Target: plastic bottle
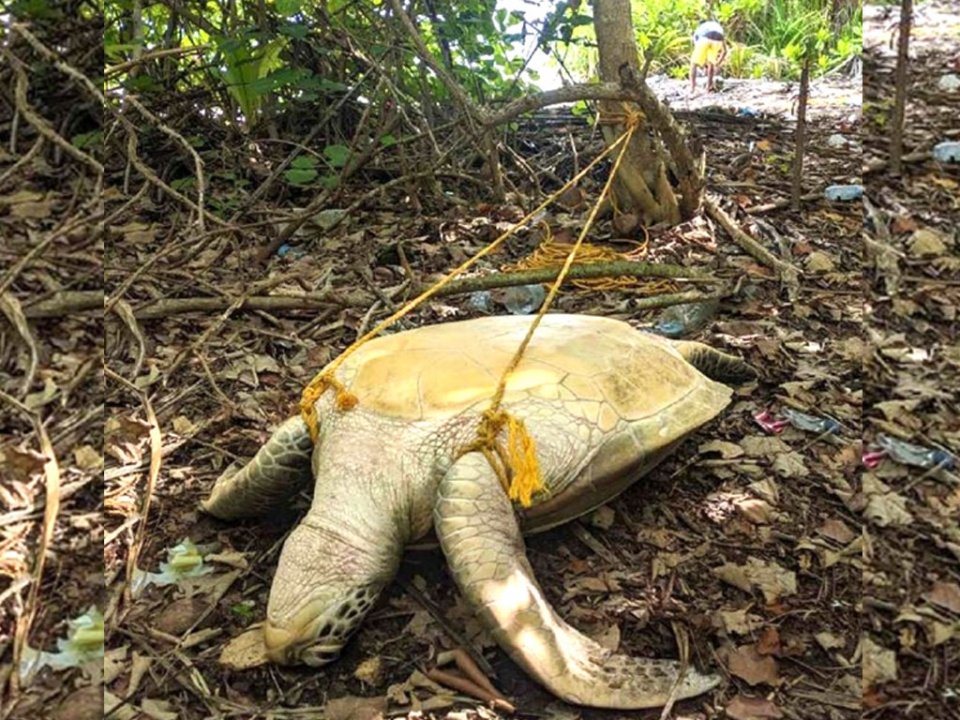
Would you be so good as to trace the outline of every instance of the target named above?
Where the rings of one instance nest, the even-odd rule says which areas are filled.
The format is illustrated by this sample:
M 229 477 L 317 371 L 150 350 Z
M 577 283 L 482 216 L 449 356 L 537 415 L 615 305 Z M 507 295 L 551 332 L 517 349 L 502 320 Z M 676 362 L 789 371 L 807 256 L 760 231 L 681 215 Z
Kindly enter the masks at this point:
M 517 315 L 522 315 L 534 313 L 540 308 L 546 296 L 546 291 L 541 284 L 509 287 L 504 290 L 502 300 L 503 304 L 510 313 Z
M 488 291 L 482 290 L 471 293 L 469 297 L 468 304 L 472 309 L 486 313 L 490 313 L 493 309 L 493 303 L 491 295 Z
M 941 162 L 945 162 L 956 163 L 960 162 L 960 142 L 956 141 L 948 141 L 937 144 L 933 149 L 933 155 L 935 159 Z
M 824 192 L 824 196 L 827 200 L 834 201 L 851 201 L 861 199 L 865 188 L 861 185 L 831 185 L 826 188 Z
M 877 442 L 893 460 L 899 463 L 924 468 L 932 468 L 938 466 L 950 468 L 955 464 L 957 458 L 943 450 L 922 446 L 906 442 L 882 433 L 877 436 Z

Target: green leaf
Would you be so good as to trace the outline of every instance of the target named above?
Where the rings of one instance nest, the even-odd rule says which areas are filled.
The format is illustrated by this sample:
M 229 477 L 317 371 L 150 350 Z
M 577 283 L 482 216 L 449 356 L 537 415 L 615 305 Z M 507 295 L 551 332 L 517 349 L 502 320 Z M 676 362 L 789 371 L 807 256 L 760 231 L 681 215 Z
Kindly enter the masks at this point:
M 242 601 L 231 606 L 230 609 L 231 613 L 245 620 L 251 619 L 254 613 L 253 610 L 255 604 L 251 601 Z
M 272 83 L 264 81 L 270 73 L 281 66 L 280 54 L 286 46 L 286 38 L 277 38 L 262 47 L 250 47 L 251 37 L 240 40 L 229 38 L 222 38 L 220 43 L 223 50 L 226 69 L 222 74 L 231 95 L 238 103 L 242 112 L 249 123 L 254 122 L 262 104 L 262 97 L 272 91 L 273 87 Z
M 276 6 L 279 14 L 286 17 L 299 13 L 302 7 L 302 0 L 277 0 Z
M 102 131 L 97 130 L 86 133 L 77 134 L 71 138 L 71 142 L 76 148 L 81 149 L 102 145 L 103 135 Z
M 293 22 L 282 23 L 278 28 L 278 32 L 281 34 L 292 38 L 301 40 L 308 36 L 309 29 L 304 24 Z
M 347 146 L 340 144 L 330 145 L 324 148 L 323 154 L 333 168 L 341 168 L 345 166 L 350 156 L 350 150 Z
M 380 143 L 385 147 L 389 147 L 396 144 L 397 140 L 395 136 L 391 134 L 386 134 L 380 137 Z
M 313 169 L 299 168 L 290 168 L 283 174 L 288 184 L 299 186 L 307 185 L 314 181 L 318 176 L 318 172 Z
M 316 157 L 309 155 L 300 155 L 293 159 L 294 160 L 290 163 L 290 167 L 301 169 L 316 169 L 318 162 Z

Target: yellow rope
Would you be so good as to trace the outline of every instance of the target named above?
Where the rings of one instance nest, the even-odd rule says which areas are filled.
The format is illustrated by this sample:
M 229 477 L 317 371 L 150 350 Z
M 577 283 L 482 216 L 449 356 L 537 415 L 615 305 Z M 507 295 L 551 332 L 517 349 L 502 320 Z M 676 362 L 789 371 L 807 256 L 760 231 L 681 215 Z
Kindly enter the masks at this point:
M 471 258 L 452 271 L 431 287 L 403 306 L 348 347 L 322 371 L 315 376 L 303 391 L 299 405 L 299 409 L 313 439 L 317 439 L 319 432 L 316 415 L 315 403 L 326 390 L 331 388 L 336 391 L 336 404 L 339 409 L 349 409 L 357 405 L 357 398 L 346 389 L 335 377 L 334 373 L 344 361 L 360 347 L 434 295 L 482 258 L 494 251 L 507 239 L 582 178 L 617 147 L 622 144 L 632 131 L 627 131 L 561 188 L 552 194 L 532 211 Z
M 597 202 L 593 206 L 584 226 L 566 258 L 564 263 L 545 300 L 514 355 L 502 374 L 490 405 L 481 418 L 476 441 L 465 448 L 461 453 L 482 449 L 493 467 L 511 500 L 518 500 L 523 507 L 530 507 L 533 494 L 543 489 L 543 480 L 540 471 L 534 442 L 523 422 L 500 408 L 509 376 L 517 367 L 536 330 L 555 298 L 586 236 L 593 224 L 604 199 L 609 192 L 636 125 L 631 123 L 621 139 L 626 138 Z M 495 441 L 504 425 L 507 431 L 507 452 L 503 452 Z M 499 463 L 494 461 L 491 445 L 497 452 Z
M 573 246 L 571 243 L 559 242 L 554 239 L 549 228 L 546 226 L 544 239 L 534 252 L 519 261 L 502 267 L 506 271 L 517 271 L 561 266 Z M 588 243 L 583 243 L 577 254 L 577 263 L 586 263 L 641 260 L 646 257 L 648 246 L 649 234 L 644 226 L 645 238 L 643 242 L 630 241 L 638 247 L 628 252 L 622 252 Z M 640 283 L 640 279 L 632 276 L 623 276 L 609 278 L 577 279 L 570 281 L 573 286 L 583 290 L 605 290 L 636 286 Z

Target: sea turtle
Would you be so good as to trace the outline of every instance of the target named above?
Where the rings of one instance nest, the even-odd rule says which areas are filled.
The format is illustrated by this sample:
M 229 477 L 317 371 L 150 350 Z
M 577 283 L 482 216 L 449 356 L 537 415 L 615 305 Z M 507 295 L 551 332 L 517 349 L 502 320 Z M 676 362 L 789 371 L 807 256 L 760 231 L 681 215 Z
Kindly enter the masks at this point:
M 642 659 L 613 654 L 568 625 L 548 603 L 527 560 L 521 532 L 542 531 L 584 514 L 610 500 L 657 464 L 678 442 L 726 408 L 733 391 L 713 380 L 742 381 L 755 375 L 745 362 L 699 343 L 675 341 L 638 331 L 625 322 L 595 316 L 547 314 L 508 381 L 502 407 L 524 423 L 535 444 L 544 486 L 528 508 L 514 507 L 482 451 L 462 452 L 475 438 L 481 413 L 489 404 L 500 377 L 530 325 L 530 316 L 489 317 L 424 327 L 374 339 L 356 350 L 334 374 L 358 400 L 357 407 L 341 411 L 328 391 L 315 403 L 320 432 L 315 444 L 300 416 L 286 420 L 244 468 L 219 480 L 203 507 L 223 520 L 253 516 L 287 500 L 314 479 L 312 507 L 285 542 L 271 589 L 264 634 L 268 656 L 276 662 L 321 665 L 332 661 L 398 569 L 403 547 L 435 530 L 455 582 L 511 659 L 557 696 L 574 704 L 616 708 L 656 707 L 666 703 L 676 682 L 675 698 L 693 697 L 716 686 L 720 678 L 689 669 L 684 673 L 675 661 Z

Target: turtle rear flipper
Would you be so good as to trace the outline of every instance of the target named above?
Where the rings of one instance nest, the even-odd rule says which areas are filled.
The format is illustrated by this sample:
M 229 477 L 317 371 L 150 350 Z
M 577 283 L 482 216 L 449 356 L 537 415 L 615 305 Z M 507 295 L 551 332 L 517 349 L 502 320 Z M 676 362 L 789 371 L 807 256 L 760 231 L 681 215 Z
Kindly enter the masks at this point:
M 679 662 L 639 659 L 612 653 L 567 624 L 552 608 L 537 583 L 525 553 L 524 544 L 514 511 L 496 476 L 481 453 L 467 453 L 452 466 L 439 485 L 434 512 L 435 529 L 457 585 L 492 632 L 494 638 L 513 660 L 553 693 L 570 703 L 610 708 L 631 709 L 663 706 L 672 695 L 676 700 L 696 696 L 716 686 L 721 678 L 689 670 L 682 677 Z
M 673 345 L 687 361 L 703 374 L 712 379 L 719 382 L 738 384 L 749 382 L 757 378 L 757 372 L 753 367 L 739 357 L 719 351 L 712 347 L 695 341 L 672 341 Z
M 299 415 L 284 421 L 252 459 L 236 473 L 225 474 L 218 479 L 210 495 L 201 505 L 205 511 L 221 519 L 238 519 L 260 515 L 286 501 L 311 480 L 311 457 L 313 445 L 307 426 Z

